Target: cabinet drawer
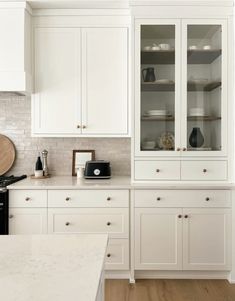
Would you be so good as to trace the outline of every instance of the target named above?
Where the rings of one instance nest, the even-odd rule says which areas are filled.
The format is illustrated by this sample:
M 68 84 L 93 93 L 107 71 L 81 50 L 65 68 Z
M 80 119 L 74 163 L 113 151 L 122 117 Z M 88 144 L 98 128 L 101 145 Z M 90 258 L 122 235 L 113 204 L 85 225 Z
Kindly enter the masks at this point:
M 129 268 L 129 240 L 127 239 L 110 239 L 108 245 L 106 254 L 105 267 L 106 270 L 128 270 Z
M 138 180 L 180 180 L 180 162 L 178 161 L 135 161 L 135 179 Z
M 9 193 L 9 207 L 14 207 L 16 208 L 25 207 L 33 208 L 38 207 L 47 207 L 47 191 L 45 190 L 10 190 Z
M 135 193 L 135 207 L 140 207 L 144 208 L 153 207 L 215 207 L 231 207 L 231 191 L 227 190 L 136 190 Z
M 129 191 L 127 190 L 69 190 L 53 190 L 48 192 L 48 206 L 53 208 L 54 207 L 68 207 L 66 208 L 73 207 L 129 207 Z
M 211 180 L 226 180 L 227 178 L 227 161 L 182 161 L 181 166 L 181 176 L 182 180 L 196 180 L 200 181 Z
M 72 209 L 66 208 L 61 209 L 57 208 L 55 209 L 48 209 L 48 217 L 49 233 L 107 233 L 112 238 L 128 238 L 129 228 L 129 212 L 128 208 L 119 208 L 121 209 L 113 208 L 76 208 Z

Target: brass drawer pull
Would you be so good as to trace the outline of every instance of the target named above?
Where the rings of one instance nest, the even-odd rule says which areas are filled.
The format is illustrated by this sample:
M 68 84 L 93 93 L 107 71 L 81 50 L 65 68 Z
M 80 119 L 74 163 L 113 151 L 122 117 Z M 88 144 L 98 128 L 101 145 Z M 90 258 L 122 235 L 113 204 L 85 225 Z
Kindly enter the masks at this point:
M 156 172 L 159 173 L 160 171 L 160 169 L 156 169 Z
M 68 222 L 66 222 L 65 225 L 68 226 L 71 224 Z
M 26 197 L 25 200 L 26 201 L 30 201 L 30 197 Z
M 159 197 L 157 197 L 157 201 L 160 201 L 162 199 Z
M 69 201 L 70 199 L 70 197 L 66 197 L 66 199 L 64 200 Z
M 9 217 L 9 219 L 11 219 L 15 216 L 11 214 L 10 214 Z
M 177 216 L 179 217 L 177 218 L 180 218 L 181 220 L 182 216 L 181 214 Z
M 107 255 L 108 258 L 112 256 L 111 255 L 109 252 Z
M 187 215 L 183 216 L 187 219 L 189 216 Z
M 110 201 L 111 199 L 111 197 L 107 197 L 107 201 Z
M 206 173 L 207 171 L 207 169 L 203 169 L 203 173 Z
M 111 222 L 107 222 L 107 226 L 110 226 L 111 224 Z
M 208 201 L 211 199 L 208 197 L 207 196 L 205 200 Z

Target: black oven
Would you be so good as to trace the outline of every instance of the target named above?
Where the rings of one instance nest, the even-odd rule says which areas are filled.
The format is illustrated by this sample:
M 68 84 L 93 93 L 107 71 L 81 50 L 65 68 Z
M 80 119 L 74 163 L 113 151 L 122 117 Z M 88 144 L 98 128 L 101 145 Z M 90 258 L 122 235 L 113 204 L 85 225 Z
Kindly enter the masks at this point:
M 8 190 L 4 188 L 0 188 L 0 235 L 7 235 L 8 233 L 8 217 L 9 205 Z

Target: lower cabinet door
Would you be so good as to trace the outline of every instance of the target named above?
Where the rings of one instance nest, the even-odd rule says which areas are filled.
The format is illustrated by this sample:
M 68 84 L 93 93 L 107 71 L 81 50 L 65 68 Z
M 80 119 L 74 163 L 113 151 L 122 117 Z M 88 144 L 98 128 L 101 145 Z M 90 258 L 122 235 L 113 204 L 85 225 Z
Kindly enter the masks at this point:
M 230 267 L 230 251 L 231 247 L 230 243 L 231 229 L 231 213 L 230 209 L 200 208 L 187 209 L 183 209 L 183 270 L 228 270 Z
M 182 209 L 162 208 L 135 208 L 135 269 L 140 270 L 178 270 L 182 269 Z
M 17 235 L 18 234 L 23 235 L 27 235 L 27 234 L 31 235 L 38 234 L 46 234 L 47 232 L 47 209 L 45 208 L 10 208 L 9 211 L 9 234 Z
M 106 254 L 105 267 L 106 270 L 128 270 L 129 268 L 129 239 L 110 239 L 108 245 Z
M 100 233 L 104 234 L 105 233 L 109 234 L 109 238 L 128 238 L 129 234 L 129 208 L 55 208 L 48 210 L 48 227 L 49 233 L 94 233 Z

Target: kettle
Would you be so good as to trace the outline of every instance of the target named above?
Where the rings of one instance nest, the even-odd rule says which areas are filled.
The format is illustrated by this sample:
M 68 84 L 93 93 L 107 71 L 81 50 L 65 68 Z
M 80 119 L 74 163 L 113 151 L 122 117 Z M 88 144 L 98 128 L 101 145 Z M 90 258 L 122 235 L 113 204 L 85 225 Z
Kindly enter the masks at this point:
M 144 82 L 155 82 L 156 79 L 154 69 L 153 67 L 148 67 L 150 68 L 146 68 L 142 70 L 142 74 Z

